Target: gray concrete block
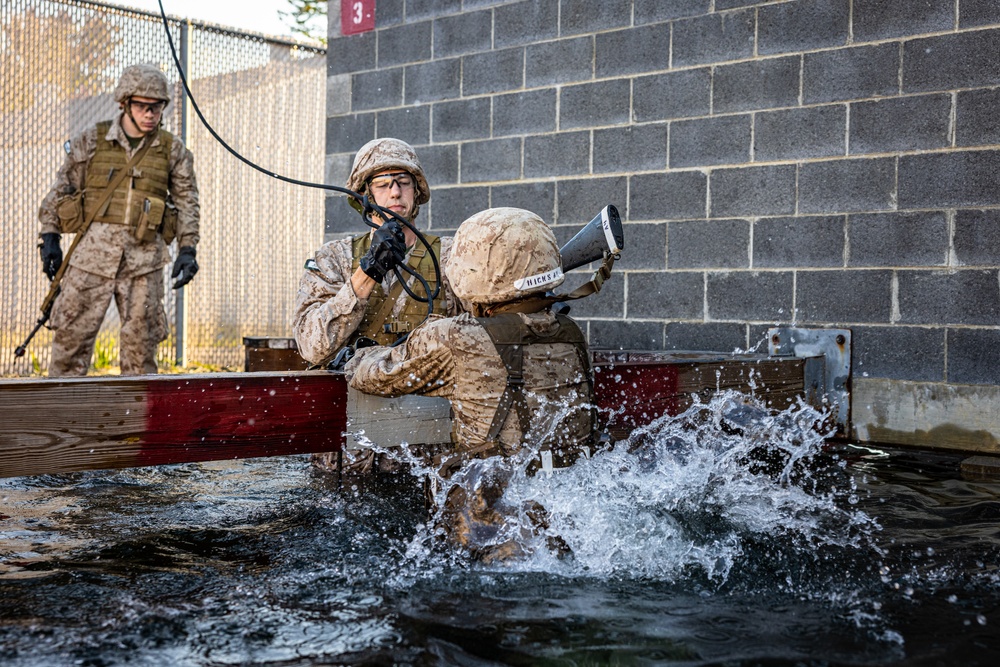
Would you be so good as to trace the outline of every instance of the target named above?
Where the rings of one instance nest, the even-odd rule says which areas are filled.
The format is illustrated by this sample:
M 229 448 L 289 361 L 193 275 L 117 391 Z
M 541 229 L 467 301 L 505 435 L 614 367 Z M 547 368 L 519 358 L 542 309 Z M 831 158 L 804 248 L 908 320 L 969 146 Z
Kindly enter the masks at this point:
M 375 113 L 370 113 L 329 117 L 326 122 L 326 154 L 339 153 L 353 153 L 365 143 L 375 138 Z
M 497 137 L 506 135 L 539 134 L 552 132 L 556 129 L 557 93 L 554 89 L 542 89 L 495 96 L 493 106 L 493 135 Z
M 666 223 L 636 223 L 630 222 L 623 225 L 623 230 L 625 246 L 621 258 L 615 265 L 616 281 L 621 275 L 620 271 L 627 271 L 647 269 L 662 270 L 666 268 Z
M 415 65 L 407 66 L 405 70 L 405 98 L 406 104 L 410 105 L 457 98 L 461 96 L 461 58 L 456 58 L 431 61 Z
M 560 15 L 560 35 L 567 36 L 600 31 L 628 25 L 631 21 L 631 0 L 562 0 Z
M 569 302 L 571 309 L 570 315 L 576 318 L 592 318 L 619 319 L 624 317 L 625 308 L 624 293 L 625 279 L 615 280 L 613 279 L 605 282 L 600 292 L 583 299 Z M 557 293 L 565 294 L 586 281 L 588 277 L 572 274 L 565 284 L 556 289 Z
M 890 210 L 896 206 L 895 160 L 891 158 L 873 159 L 856 159 L 802 164 L 799 168 L 799 213 L 831 213 Z
M 328 76 L 340 74 L 355 73 L 366 70 L 373 70 L 376 66 L 377 59 L 376 46 L 376 32 L 365 33 L 329 40 L 326 60 Z
M 949 31 L 953 29 L 955 18 L 955 0 L 922 0 L 918 2 L 900 2 L 896 0 L 854 0 L 852 18 L 854 42 L 878 41 L 935 32 Z
M 929 271 L 911 270 L 898 272 L 898 295 L 900 322 L 908 324 L 941 324 L 996 325 L 1000 318 L 1000 284 L 996 270 L 962 269 L 955 271 Z
M 402 105 L 403 99 L 403 68 L 399 67 L 390 69 L 373 71 L 358 75 L 352 76 L 351 101 L 352 110 L 356 112 Z
M 462 8 L 462 0 L 405 0 L 405 13 L 406 19 L 411 21 L 421 19 L 434 18 L 460 12 Z
M 944 381 L 945 355 L 945 329 L 904 326 L 886 326 L 880 327 L 861 326 L 852 328 L 852 374 L 856 377 L 875 377 L 899 380 L 939 382 Z
M 793 272 L 730 271 L 726 272 L 712 272 L 707 275 L 707 320 L 728 320 L 758 322 L 780 322 L 790 319 L 793 302 Z
M 679 19 L 673 23 L 672 51 L 672 67 L 685 67 L 702 64 L 716 63 L 752 57 L 754 51 L 755 27 L 755 10 L 747 10 L 728 13 L 707 15 L 689 19 Z
M 844 263 L 845 229 L 845 216 L 804 216 L 799 217 L 765 218 L 758 220 L 753 227 L 753 268 L 797 268 L 820 267 L 842 267 Z
M 597 77 L 638 74 L 659 70 L 667 70 L 670 66 L 670 43 L 671 27 L 668 22 L 607 32 L 602 32 L 595 35 L 595 73 Z
M 955 328 L 947 330 L 947 346 L 948 352 L 947 381 L 960 384 L 978 384 L 995 385 L 1000 384 L 1000 331 L 994 328 L 986 329 L 966 329 Z
M 431 187 L 442 185 L 452 185 L 458 183 L 458 156 L 459 146 L 455 144 L 437 144 L 433 145 L 415 147 L 419 160 Z
M 659 174 L 638 175 L 631 177 L 629 208 L 630 220 L 656 220 L 706 217 L 708 177 L 702 171 L 685 171 Z
M 702 323 L 680 322 L 668 322 L 665 326 L 665 345 L 663 349 L 677 351 L 714 351 L 728 354 L 745 349 L 747 333 L 745 324 L 716 322 Z
M 791 214 L 795 212 L 796 176 L 796 165 L 774 165 L 776 166 L 748 167 L 732 169 L 717 169 L 712 171 L 710 177 L 710 216 L 715 217 L 727 217 L 747 215 L 757 216 Z
M 750 222 L 742 219 L 715 220 L 672 221 L 668 223 L 667 236 L 667 267 L 671 270 L 704 268 L 709 269 L 748 268 L 750 260 Z
M 465 220 L 477 213 L 490 207 L 489 200 L 489 188 L 484 186 L 434 188 L 429 205 L 429 211 L 430 229 L 439 230 L 454 230 Z
M 663 324 L 652 322 L 634 322 L 595 320 L 589 323 L 589 343 L 592 349 L 631 350 L 661 350 L 663 343 Z
M 955 142 L 957 146 L 972 146 L 1000 144 L 1000 89 L 982 89 L 984 90 L 960 91 L 957 95 L 955 125 Z
M 904 93 L 943 91 L 1000 84 L 1000 30 L 993 29 L 942 35 L 906 41 L 903 46 L 903 68 L 902 89 Z
M 701 320 L 704 316 L 704 275 L 700 272 L 633 272 L 628 274 L 628 313 L 630 318 L 681 319 L 694 319 Z
M 379 137 L 394 137 L 414 145 L 427 144 L 430 140 L 430 105 L 422 106 L 408 106 L 377 112 L 376 117 L 377 132 Z
M 518 138 L 507 138 L 463 143 L 460 150 L 460 179 L 462 183 L 514 180 L 521 177 L 522 140 Z
M 715 69 L 713 80 L 713 111 L 718 114 L 740 111 L 758 110 L 794 106 L 798 106 L 800 78 L 801 57 L 797 55 L 789 57 L 765 59 L 720 66 Z
M 526 85 L 530 87 L 593 80 L 594 37 L 590 36 L 576 38 L 533 44 L 526 47 Z
M 479 98 L 440 102 L 434 105 L 432 111 L 432 123 L 433 141 L 440 142 L 471 140 L 490 137 L 491 111 L 491 99 L 487 97 Z
M 636 25 L 665 21 L 678 18 L 693 17 L 708 14 L 711 9 L 711 0 L 633 0 L 634 21 Z
M 846 45 L 849 36 L 850 0 L 799 0 L 794 2 L 766 5 L 758 8 L 757 52 L 761 55 L 806 51 Z
M 498 5 L 494 11 L 494 40 L 495 48 L 502 48 L 533 43 L 556 38 L 558 34 L 558 26 L 559 0 L 529 0 L 527 1 Z
M 1000 24 L 1000 4 L 993 0 L 962 0 L 959 4 L 959 27 L 963 29 L 973 27 Z
M 530 183 L 519 183 L 508 185 L 495 185 L 491 187 L 490 203 L 491 207 L 510 207 L 521 208 L 536 213 L 547 223 L 551 223 L 555 216 L 555 193 L 556 187 L 554 182 L 534 182 Z
M 943 153 L 901 156 L 899 160 L 899 208 L 934 208 L 950 206 L 986 206 L 1000 204 L 1000 152 L 992 150 L 960 151 Z
M 532 178 L 574 175 L 582 175 L 590 173 L 590 151 L 591 133 L 586 131 L 526 136 L 524 140 L 524 177 Z
M 340 195 L 324 197 L 324 234 L 344 235 L 360 233 L 363 223 L 358 214 L 347 202 L 347 197 Z
M 480 10 L 436 18 L 433 23 L 434 57 L 439 58 L 486 51 L 492 48 L 492 27 L 493 19 L 491 10 Z
M 708 67 L 689 70 L 638 77 L 633 80 L 633 111 L 634 121 L 641 122 L 663 120 L 708 115 L 711 108 L 711 90 L 712 84 L 711 71 Z
M 630 92 L 630 81 L 626 79 L 614 79 L 609 80 L 563 87 L 560 92 L 560 117 L 559 130 L 565 130 L 598 126 L 623 124 L 629 122 Z
M 922 266 L 942 266 L 947 262 L 948 250 L 948 223 L 946 215 L 939 211 L 869 214 L 853 214 L 848 217 L 848 235 L 850 246 L 848 265 L 853 267 Z
M 464 56 L 462 68 L 462 94 L 466 96 L 507 91 L 523 88 L 524 79 L 524 49 L 519 47 Z
M 803 54 L 803 103 L 808 104 L 832 102 L 898 94 L 901 62 L 899 44 L 889 43 L 877 45 L 846 48 Z
M 852 155 L 862 154 L 934 149 L 949 145 L 949 131 L 952 103 L 951 94 L 935 94 L 865 102 L 851 103 L 849 150 Z
M 627 178 L 623 176 L 595 178 L 561 180 L 557 182 L 557 204 L 558 218 L 553 224 L 580 226 L 587 223 L 608 204 L 614 204 L 623 218 L 627 217 L 624 204 L 626 200 Z
M 996 266 L 1000 261 L 1000 210 L 960 210 L 955 213 L 953 246 L 955 261 L 961 265 L 972 266 Z
M 803 323 L 830 324 L 841 326 L 852 326 L 859 323 L 878 324 L 889 324 L 892 313 L 892 272 L 885 270 L 832 270 L 828 271 L 797 271 L 796 296 L 797 320 Z
M 407 0 L 381 0 L 377 3 L 375 17 L 377 29 L 381 29 L 404 23 L 404 7 Z M 332 20 L 337 21 L 337 29 L 339 35 L 339 20 L 335 18 Z M 340 9 L 338 7 L 333 7 L 334 12 Z M 410 16 L 412 21 L 414 16 Z
M 429 60 L 431 56 L 432 23 L 428 21 L 420 21 L 380 30 L 378 41 L 378 67 L 383 68 Z
M 668 129 L 666 123 L 595 130 L 593 136 L 593 173 L 624 172 L 633 172 L 657 170 L 665 170 L 667 163 L 667 137 Z
M 754 160 L 759 162 L 835 156 L 844 156 L 846 151 L 847 106 L 840 104 L 800 109 L 790 109 L 756 114 L 754 124 Z
M 750 158 L 751 136 L 751 115 L 738 115 L 677 121 L 671 124 L 669 155 L 669 168 L 675 168 L 705 166 L 748 162 Z

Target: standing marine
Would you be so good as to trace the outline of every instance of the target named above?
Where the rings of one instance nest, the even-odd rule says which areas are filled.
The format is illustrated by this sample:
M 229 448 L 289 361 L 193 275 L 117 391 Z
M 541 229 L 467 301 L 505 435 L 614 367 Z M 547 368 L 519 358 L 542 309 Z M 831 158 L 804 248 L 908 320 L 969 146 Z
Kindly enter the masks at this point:
M 168 332 L 163 302 L 165 290 L 162 268 L 170 262 L 168 246 L 176 238 L 179 249 L 172 272 L 174 290 L 186 285 L 197 272 L 196 247 L 199 241 L 199 200 L 192 155 L 179 138 L 161 128 L 163 110 L 171 100 L 166 76 L 155 65 L 143 64 L 126 67 L 113 93 L 120 110 L 115 119 L 98 123 L 65 144 L 66 156 L 54 184 L 42 202 L 39 214 L 43 272 L 53 280 L 64 262 L 59 235 L 82 233 L 63 273 L 49 324 L 53 332 L 49 376 L 86 376 L 96 339 L 112 297 L 121 319 L 120 366 L 122 376 L 157 373 L 156 350 Z

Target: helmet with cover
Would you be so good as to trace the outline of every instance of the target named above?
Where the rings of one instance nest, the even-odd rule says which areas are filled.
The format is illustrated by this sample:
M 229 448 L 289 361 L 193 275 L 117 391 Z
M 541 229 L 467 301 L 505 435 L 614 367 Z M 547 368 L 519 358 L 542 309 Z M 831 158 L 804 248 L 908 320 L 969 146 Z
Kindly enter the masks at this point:
M 121 104 L 133 97 L 139 97 L 162 100 L 168 103 L 171 99 L 169 91 L 169 84 L 163 72 L 153 64 L 138 64 L 127 67 L 123 72 L 114 91 L 114 99 Z
M 363 194 L 367 191 L 369 179 L 380 172 L 390 169 L 399 169 L 409 172 L 414 177 L 416 189 L 415 204 L 418 206 L 430 200 L 430 190 L 424 172 L 411 145 L 401 140 L 393 138 L 380 138 L 367 143 L 359 149 L 355 157 L 352 169 L 346 185 L 348 189 Z
M 492 305 L 515 301 L 530 295 L 545 293 L 564 282 L 560 252 L 553 232 L 539 216 L 527 210 L 515 208 L 492 208 L 475 214 L 461 224 L 455 235 L 450 258 L 445 270 L 454 292 L 466 304 Z

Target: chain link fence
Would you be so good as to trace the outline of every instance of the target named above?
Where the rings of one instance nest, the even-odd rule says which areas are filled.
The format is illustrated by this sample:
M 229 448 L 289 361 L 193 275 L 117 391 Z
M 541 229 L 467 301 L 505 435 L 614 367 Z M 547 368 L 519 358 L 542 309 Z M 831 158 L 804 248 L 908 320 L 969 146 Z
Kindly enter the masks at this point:
M 113 118 L 117 109 L 111 94 L 121 72 L 128 65 L 147 61 L 159 65 L 173 85 L 173 101 L 164 113 L 164 127 L 183 139 L 194 155 L 201 205 L 201 241 L 198 248 L 199 274 L 182 292 L 169 289 L 169 265 L 165 271 L 170 337 L 159 347 L 159 362 L 164 370 L 177 363 L 236 369 L 243 365 L 242 336 L 287 336 L 301 264 L 323 241 L 323 191 L 280 182 L 241 163 L 213 138 L 188 106 L 160 16 L 99 3 L 49 0 L 0 0 L 0 226 L 0 376 L 22 376 L 46 372 L 51 334 L 45 327 L 36 335 L 24 357 L 16 358 L 13 350 L 27 337 L 41 314 L 39 308 L 50 286 L 40 268 L 37 208 L 54 181 L 68 139 L 98 121 Z M 168 17 L 168 24 L 197 105 L 215 130 L 235 150 L 266 169 L 298 180 L 323 181 L 325 130 L 325 50 L 302 44 L 233 31 L 220 26 Z M 95 345 L 94 363 L 100 369 L 117 367 L 118 317 L 113 303 Z M 64 252 L 72 237 L 63 236 Z

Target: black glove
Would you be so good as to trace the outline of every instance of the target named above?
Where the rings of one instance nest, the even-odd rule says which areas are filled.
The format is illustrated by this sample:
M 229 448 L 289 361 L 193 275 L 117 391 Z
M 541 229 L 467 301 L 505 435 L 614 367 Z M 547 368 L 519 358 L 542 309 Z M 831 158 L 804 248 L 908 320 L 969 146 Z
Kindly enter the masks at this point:
M 381 283 L 386 274 L 390 272 L 395 265 L 403 261 L 406 251 L 404 234 L 398 222 L 390 219 L 374 231 L 370 249 L 360 260 L 359 264 L 362 271 L 378 283 Z
M 195 247 L 182 247 L 174 263 L 171 276 L 173 278 L 178 278 L 173 285 L 173 289 L 177 289 L 185 285 L 190 282 L 197 272 L 199 268 L 195 258 L 196 252 Z
M 63 259 L 63 255 L 60 244 L 60 233 L 41 233 L 42 242 L 39 246 L 43 267 L 43 271 L 50 280 L 54 279 L 61 266 Z

